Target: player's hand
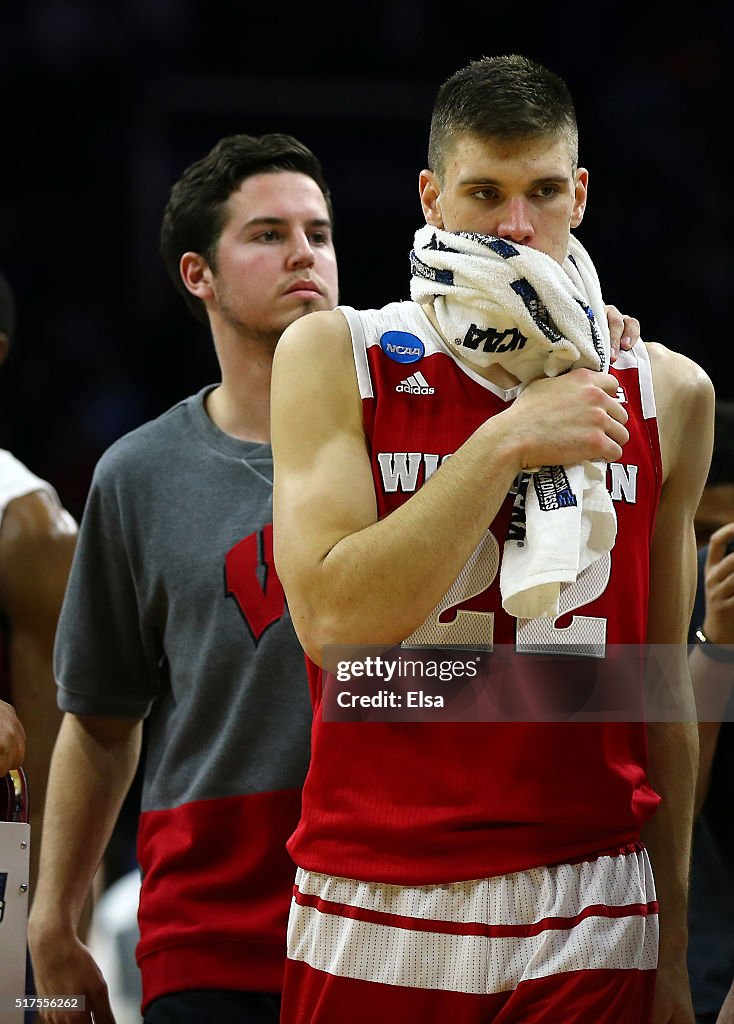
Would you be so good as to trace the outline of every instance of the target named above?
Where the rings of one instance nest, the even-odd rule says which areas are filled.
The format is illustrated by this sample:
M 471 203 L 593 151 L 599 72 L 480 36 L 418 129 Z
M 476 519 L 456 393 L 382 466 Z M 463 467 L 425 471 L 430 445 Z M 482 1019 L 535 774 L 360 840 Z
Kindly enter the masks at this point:
M 726 554 L 726 548 L 729 541 L 734 541 L 734 521 L 718 529 L 710 537 L 704 573 L 705 579 L 706 611 L 703 630 L 712 642 L 717 644 L 734 645 L 734 552 Z
M 527 385 L 513 404 L 501 415 L 509 426 L 513 440 L 519 447 L 522 467 L 529 468 L 546 465 L 572 465 L 588 460 L 600 459 L 611 462 L 618 460 L 629 437 L 625 424 L 629 418 L 625 408 L 617 399 L 618 382 L 612 375 L 586 369 L 574 369 L 555 378 L 540 378 Z
M 4 701 L 0 701 L 0 776 L 7 774 L 10 770 L 19 768 L 23 761 L 25 754 L 26 736 L 25 731 L 12 706 Z
M 610 362 L 614 364 L 621 350 L 630 350 L 640 338 L 640 324 L 637 319 L 621 313 L 615 305 L 605 305 L 610 335 Z
M 695 1017 L 692 1002 L 685 955 L 673 958 L 659 960 L 657 971 L 652 1020 L 652 1024 L 695 1024 Z
M 83 1011 L 60 1008 L 42 1010 L 39 1017 L 43 1024 L 116 1024 L 110 1003 L 107 985 L 97 965 L 86 946 L 75 936 L 63 941 L 49 937 L 41 939 L 28 933 L 37 995 L 50 997 L 68 995 L 85 996 L 85 1007 Z
M 652 1010 L 652 1024 L 696 1024 L 691 997 L 691 989 L 684 955 L 670 961 L 660 961 L 657 966 L 657 972 L 655 978 L 655 999 Z

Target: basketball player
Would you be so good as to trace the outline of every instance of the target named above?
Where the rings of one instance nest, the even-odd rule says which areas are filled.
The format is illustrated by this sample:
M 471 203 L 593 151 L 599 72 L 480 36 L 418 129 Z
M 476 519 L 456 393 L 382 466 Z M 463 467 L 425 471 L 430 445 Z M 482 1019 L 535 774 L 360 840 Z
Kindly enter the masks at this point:
M 297 632 L 307 653 L 315 715 L 301 820 L 288 848 L 299 868 L 292 903 L 282 1020 L 287 1024 L 404 1020 L 422 1024 L 691 1022 L 691 1004 L 685 964 L 687 879 L 697 743 L 684 650 L 696 565 L 692 522 L 710 456 L 713 398 L 710 380 L 693 362 L 658 345 L 639 345 L 608 373 L 582 369 L 529 383 L 518 396 L 518 379 L 496 362 L 478 363 L 450 330 L 441 330 L 436 304 L 402 302 L 371 311 L 341 310 L 307 316 L 284 332 L 272 370 L 275 558 Z M 388 649 L 422 636 L 449 645 L 461 627 L 463 646 L 546 644 L 573 645 L 594 629 L 604 644 L 680 645 L 670 684 L 679 720 L 674 722 L 467 722 L 323 721 L 322 689 L 334 676 L 318 670 L 331 645 Z M 443 83 L 433 111 L 428 168 L 420 174 L 420 197 L 426 223 L 443 234 L 432 248 L 450 251 L 456 231 L 500 238 L 508 256 L 531 246 L 563 264 L 586 207 L 589 173 L 577 163 L 577 122 L 568 88 L 556 75 L 521 56 L 474 61 Z M 564 616 L 527 622 L 511 618 L 501 607 L 497 577 L 520 472 L 533 467 L 570 465 L 600 459 L 617 467 L 617 544 L 564 591 Z M 662 939 L 657 949 L 658 899 Z
M 53 808 L 47 820 L 41 888 L 30 924 L 31 945 L 41 994 L 84 994 L 97 1024 L 112 1020 L 106 987 L 91 956 L 74 936 L 76 919 L 138 761 L 143 717 L 149 716 L 138 851 L 143 874 L 138 952 L 146 1023 L 276 1021 L 285 950 L 285 926 L 292 885 L 292 866 L 284 847 L 298 820 L 300 791 L 308 760 L 310 714 L 303 659 L 272 563 L 269 392 L 272 354 L 282 329 L 307 311 L 332 309 L 338 296 L 328 191 L 314 154 L 288 135 L 226 138 L 174 185 L 162 227 L 162 253 L 172 278 L 192 312 L 210 326 L 223 380 L 112 445 L 96 470 L 83 521 L 79 550 L 64 607 L 56 652 L 61 706 L 66 712 L 53 763 Z M 616 347 L 628 348 L 639 336 L 639 323 L 610 307 L 608 313 Z M 47 1018 L 58 1024 L 79 1024 L 85 1016 L 56 1009 Z
M 147 717 L 146 758 L 137 850 L 142 872 L 137 959 L 142 975 L 145 1022 L 277 1022 L 293 867 L 284 846 L 297 821 L 308 756 L 310 712 L 303 660 L 273 568 L 271 515 L 272 461 L 269 440 L 269 389 L 272 354 L 283 328 L 308 311 L 332 309 L 338 297 L 330 196 L 318 161 L 304 145 L 287 135 L 225 137 L 174 184 L 163 218 L 161 245 L 164 261 L 189 308 L 210 327 L 222 375 L 221 384 L 207 387 L 115 443 L 96 467 L 59 628 L 56 662 L 60 706 L 66 712 L 54 754 L 40 884 L 28 931 L 40 994 L 85 994 L 85 1013 L 55 1010 L 46 1015 L 52 1022 L 110 1024 L 113 1018 L 105 983 L 89 952 L 75 936 L 79 913 L 138 762 L 143 721 Z
M 77 524 L 63 507 L 53 486 L 33 473 L 8 451 L 0 448 L 0 699 L 0 775 L 23 764 L 28 780 L 32 843 L 30 897 L 34 897 L 43 809 L 50 758 L 60 721 L 55 695 L 52 656 L 55 631 L 76 540 Z M 6 360 L 15 331 L 15 300 L 7 278 L 0 273 L 0 365 Z

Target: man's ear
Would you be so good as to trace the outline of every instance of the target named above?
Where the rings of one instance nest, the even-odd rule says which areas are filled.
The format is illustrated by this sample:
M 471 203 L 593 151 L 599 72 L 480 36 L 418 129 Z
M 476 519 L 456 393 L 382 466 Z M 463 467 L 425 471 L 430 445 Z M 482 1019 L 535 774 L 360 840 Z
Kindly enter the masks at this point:
M 440 199 L 441 191 L 439 182 L 434 173 L 427 169 L 420 171 L 419 180 L 419 192 L 422 209 L 427 224 L 442 229 L 444 225 L 441 210 Z
M 575 176 L 575 190 L 574 205 L 570 223 L 570 227 L 573 229 L 579 226 L 583 218 L 587 201 L 588 185 L 589 173 L 587 169 L 581 167 L 577 169 Z
M 4 363 L 8 355 L 10 348 L 10 340 L 6 333 L 0 332 L 0 366 Z
M 212 284 L 213 275 L 210 266 L 203 256 L 194 252 L 185 252 L 181 257 L 179 265 L 181 277 L 185 286 L 190 293 L 203 301 L 211 299 L 214 295 Z

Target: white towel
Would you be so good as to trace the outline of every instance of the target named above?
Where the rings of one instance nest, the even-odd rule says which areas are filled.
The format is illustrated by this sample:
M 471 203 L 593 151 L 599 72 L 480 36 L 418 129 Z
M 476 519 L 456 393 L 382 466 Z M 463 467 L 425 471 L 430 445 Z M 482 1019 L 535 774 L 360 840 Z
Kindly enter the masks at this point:
M 426 225 L 417 231 L 411 258 L 411 299 L 420 302 L 433 300 L 438 323 L 447 342 L 469 362 L 484 367 L 498 362 L 524 385 L 542 375 L 552 377 L 578 366 L 606 372 L 609 365 L 609 333 L 599 280 L 589 255 L 575 236 L 570 238 L 568 255 L 562 266 L 545 253 L 495 237 L 471 233 L 449 233 Z M 588 462 L 575 466 L 542 467 L 518 477 L 512 524 L 504 548 L 500 577 L 503 608 L 517 618 L 557 617 L 561 585 L 574 582 L 581 571 L 612 549 L 616 535 L 616 515 L 605 485 L 606 463 Z

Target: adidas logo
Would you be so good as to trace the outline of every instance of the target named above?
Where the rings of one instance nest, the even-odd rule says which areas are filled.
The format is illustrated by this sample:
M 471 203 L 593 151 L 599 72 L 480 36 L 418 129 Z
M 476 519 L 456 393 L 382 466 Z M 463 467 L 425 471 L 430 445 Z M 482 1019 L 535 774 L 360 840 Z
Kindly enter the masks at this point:
M 429 395 L 435 393 L 435 388 L 431 387 L 421 372 L 416 372 L 396 386 L 396 392 L 403 392 L 420 395 Z

